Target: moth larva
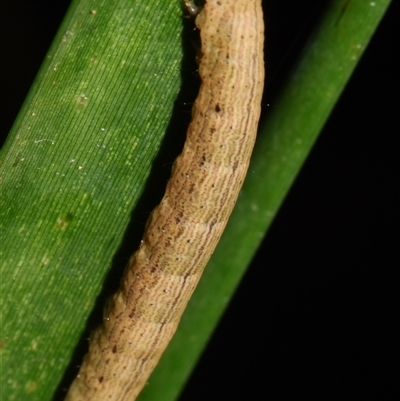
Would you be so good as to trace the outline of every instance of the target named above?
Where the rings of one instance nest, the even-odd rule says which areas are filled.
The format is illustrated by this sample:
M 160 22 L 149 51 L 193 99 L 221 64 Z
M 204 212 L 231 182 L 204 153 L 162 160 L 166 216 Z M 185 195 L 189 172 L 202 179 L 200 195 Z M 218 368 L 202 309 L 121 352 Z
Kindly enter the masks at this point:
M 257 130 L 264 77 L 263 47 L 264 35 L 261 0 L 207 0 L 204 7 L 196 18 L 196 24 L 200 31 L 202 45 L 199 72 L 202 81 L 198 97 L 195 102 L 184 148 L 174 164 L 164 197 L 149 218 L 141 244 L 128 263 L 119 289 L 109 302 L 104 311 L 104 324 L 91 335 L 89 349 L 78 374 L 70 388 L 65 400 L 72 401 L 134 400 L 144 385 L 175 331 L 183 311 L 220 237 L 235 203 L 246 173 Z

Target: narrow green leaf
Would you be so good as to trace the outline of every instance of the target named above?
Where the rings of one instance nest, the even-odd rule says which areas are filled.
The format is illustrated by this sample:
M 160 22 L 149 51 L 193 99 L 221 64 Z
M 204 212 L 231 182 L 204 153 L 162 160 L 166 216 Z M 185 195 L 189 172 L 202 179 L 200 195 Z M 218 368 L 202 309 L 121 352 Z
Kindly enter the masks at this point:
M 349 1 L 333 1 L 304 51 L 301 59 L 291 75 L 267 122 L 263 126 L 252 157 L 252 162 L 238 201 L 227 228 L 185 312 L 178 330 L 145 389 L 139 397 L 139 401 L 171 401 L 176 399 L 251 260 L 315 141 L 387 8 L 391 0 L 373 1 L 353 0 Z

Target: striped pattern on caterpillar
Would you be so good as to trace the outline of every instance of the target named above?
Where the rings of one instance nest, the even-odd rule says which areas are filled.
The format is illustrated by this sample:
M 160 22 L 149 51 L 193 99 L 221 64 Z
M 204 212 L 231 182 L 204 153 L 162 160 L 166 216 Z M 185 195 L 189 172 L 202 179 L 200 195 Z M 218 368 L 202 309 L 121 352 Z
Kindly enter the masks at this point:
M 195 102 L 184 148 L 174 164 L 164 197 L 149 218 L 141 244 L 128 263 L 119 289 L 109 302 L 104 311 L 104 322 L 91 336 L 89 349 L 78 374 L 67 394 L 66 401 L 132 401 L 137 397 L 177 328 L 182 313 L 199 280 L 204 268 L 216 246 L 234 206 L 246 174 L 257 131 L 264 80 L 264 68 L 263 53 L 264 31 L 261 0 L 208 0 L 196 18 L 196 24 L 200 31 L 202 45 L 199 72 L 202 81 L 198 97 Z

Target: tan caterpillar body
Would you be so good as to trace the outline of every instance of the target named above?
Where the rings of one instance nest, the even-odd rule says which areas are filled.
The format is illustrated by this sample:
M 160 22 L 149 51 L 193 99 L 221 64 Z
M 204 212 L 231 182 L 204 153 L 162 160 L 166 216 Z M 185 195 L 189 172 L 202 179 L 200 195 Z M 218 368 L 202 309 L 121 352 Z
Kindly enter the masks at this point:
M 202 82 L 198 97 L 195 102 L 183 152 L 175 161 L 165 194 L 159 206 L 154 209 L 147 223 L 143 239 L 138 250 L 131 257 L 118 291 L 111 299 L 104 312 L 104 324 L 92 334 L 88 353 L 85 357 L 78 375 L 69 389 L 66 400 L 73 401 L 134 400 L 144 385 L 175 331 L 185 307 L 222 233 L 235 203 L 246 173 L 255 139 L 259 117 L 264 78 L 263 48 L 264 34 L 261 0 L 207 0 L 196 20 L 201 36 L 201 60 L 199 71 Z

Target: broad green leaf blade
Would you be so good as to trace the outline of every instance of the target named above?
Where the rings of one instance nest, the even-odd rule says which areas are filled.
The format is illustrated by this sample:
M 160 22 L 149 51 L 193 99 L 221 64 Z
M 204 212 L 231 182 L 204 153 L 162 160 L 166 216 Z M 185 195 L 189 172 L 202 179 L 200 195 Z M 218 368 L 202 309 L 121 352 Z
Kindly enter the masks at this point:
M 381 19 L 391 0 L 377 1 L 353 0 L 349 1 L 333 1 L 323 20 L 308 44 L 301 59 L 291 75 L 283 92 L 268 120 L 262 128 L 253 156 L 249 172 L 240 196 L 227 228 L 185 312 L 178 330 L 143 392 L 138 399 L 142 401 L 169 401 L 176 400 L 196 361 L 199 356 L 239 282 L 245 270 L 308 154 Z
M 132 210 L 141 193 L 162 138 L 170 123 L 174 104 L 181 84 L 182 40 L 182 10 L 179 3 L 160 0 L 137 1 L 121 0 L 113 2 L 105 1 L 76 0 L 71 6 L 5 145 L 1 154 L 0 230 L 1 234 L 1 395 L 6 400 L 50 400 L 70 359 L 131 216 Z

